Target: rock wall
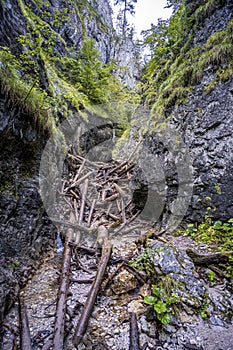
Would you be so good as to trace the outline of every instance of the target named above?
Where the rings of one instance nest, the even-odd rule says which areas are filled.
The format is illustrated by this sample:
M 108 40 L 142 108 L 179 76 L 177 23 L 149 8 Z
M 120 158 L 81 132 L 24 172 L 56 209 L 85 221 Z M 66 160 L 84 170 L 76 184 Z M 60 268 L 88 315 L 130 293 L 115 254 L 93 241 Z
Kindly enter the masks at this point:
M 38 181 L 38 176 L 41 151 L 45 143 L 45 136 L 40 136 L 31 124 L 29 116 L 24 115 L 7 105 L 5 97 L 1 94 L 0 99 L 0 210 L 0 257 L 1 261 L 0 272 L 1 285 L 0 292 L 0 323 L 2 322 L 4 314 L 12 304 L 19 286 L 22 287 L 33 272 L 49 252 L 54 248 L 55 236 L 55 231 L 53 226 L 47 217 L 42 204 L 38 191 L 39 186 Z
M 48 254 L 54 252 L 56 231 L 45 213 L 39 193 L 39 169 L 42 151 L 48 137 L 42 130 L 38 129 L 33 121 L 33 116 L 25 114 L 14 103 L 14 97 L 10 102 L 3 90 L 0 96 L 0 243 L 0 283 L 0 325 L 5 314 L 9 309 L 14 301 L 19 287 L 23 286 L 29 277 Z M 49 25 L 51 29 L 49 35 L 56 32 L 55 50 L 60 58 L 71 47 L 79 49 L 85 36 L 95 39 L 97 47 L 100 50 L 103 62 L 107 62 L 111 56 L 113 30 L 110 7 L 108 1 L 90 2 L 85 0 L 76 2 L 71 1 L 53 0 L 44 2 L 8 0 L 0 2 L 0 41 L 2 46 L 9 47 L 15 55 L 20 54 L 22 47 L 16 38 L 20 35 L 25 35 L 30 30 L 24 9 L 26 5 L 33 11 L 33 18 L 35 25 Z M 47 80 L 43 78 L 43 62 L 41 62 L 41 87 L 46 89 Z
M 187 212 L 186 219 L 189 221 L 202 221 L 206 215 L 210 215 L 215 219 L 226 221 L 233 217 L 233 203 L 232 199 L 233 177 L 233 159 L 232 155 L 233 137 L 233 79 L 230 78 L 225 81 L 216 82 L 215 68 L 211 63 L 204 71 L 203 77 L 199 80 L 190 93 L 187 102 L 182 105 L 167 110 L 167 116 L 169 116 L 169 125 L 179 131 L 182 136 L 185 143 L 189 150 L 192 162 L 194 179 L 193 184 L 193 194 L 190 206 Z M 194 46 L 201 45 L 206 42 L 211 35 L 217 32 L 225 29 L 230 19 L 232 19 L 232 2 L 228 1 L 224 1 L 216 4 L 212 10 L 211 14 L 203 19 L 195 31 Z M 207 91 L 206 87 L 211 85 L 213 84 L 211 91 Z M 222 67 L 223 71 L 227 69 L 227 65 Z
M 182 159 L 182 152 L 178 153 L 177 157 L 168 149 L 167 145 L 174 143 L 175 133 L 179 134 L 190 156 L 189 164 L 182 163 L 184 175 L 188 167 L 193 169 L 193 181 L 188 180 L 189 184 L 189 189 L 193 187 L 190 205 L 186 205 L 186 213 L 183 220 L 190 222 L 202 222 L 207 214 L 215 219 L 226 221 L 233 217 L 233 203 L 232 199 L 233 177 L 233 159 L 232 155 L 233 137 L 233 78 L 229 77 L 223 81 L 216 79 L 216 66 L 210 63 L 204 70 L 202 77 L 194 85 L 190 80 L 190 85 L 193 85 L 185 102 L 165 107 L 165 116 L 161 117 L 156 124 L 153 116 L 148 124 L 150 112 L 156 114 L 155 108 L 145 106 L 143 111 L 139 111 L 132 124 L 127 145 L 120 148 L 120 152 L 124 151 L 129 154 L 140 135 L 144 135 L 143 145 L 148 149 L 148 153 L 151 153 L 158 157 L 160 169 L 157 169 L 157 177 L 159 177 L 159 171 L 162 170 L 161 182 L 165 176 L 165 184 L 163 193 L 164 203 L 158 190 L 152 206 L 158 211 L 157 207 L 163 206 L 163 211 L 158 221 L 166 225 L 177 205 L 176 200 L 183 181 L 185 184 L 185 178 L 179 178 L 177 169 Z M 201 20 L 193 33 L 194 37 L 191 48 L 203 45 L 213 33 L 224 30 L 232 17 L 232 2 L 228 1 L 215 2 L 215 6 L 211 8 L 210 14 Z M 166 137 L 161 139 L 158 135 L 160 128 L 170 129 L 170 133 L 163 132 Z M 222 64 L 222 73 L 230 67 L 226 64 Z M 191 5 L 196 6 L 194 1 L 189 1 Z M 183 191 L 184 198 L 187 192 Z M 148 117 L 144 118 L 147 113 Z
M 112 11 L 108 1 L 86 1 L 88 0 L 76 1 L 53 0 L 42 2 L 35 2 L 31 0 L 26 0 L 22 2 L 23 6 L 28 6 L 41 21 L 50 26 L 51 30 L 58 34 L 56 38 L 56 48 L 60 55 L 64 54 L 67 48 L 73 47 L 78 50 L 83 42 L 84 36 L 95 39 L 97 47 L 101 54 L 103 62 L 107 62 L 111 56 L 112 48 L 112 38 L 114 33 L 111 15 Z M 17 40 L 18 35 L 25 35 L 27 31 L 27 21 L 20 5 L 21 1 L 15 0 L 6 0 L 0 3 L 0 16 L 1 20 L 0 37 L 1 45 L 10 47 L 15 51 L 20 50 L 20 46 Z

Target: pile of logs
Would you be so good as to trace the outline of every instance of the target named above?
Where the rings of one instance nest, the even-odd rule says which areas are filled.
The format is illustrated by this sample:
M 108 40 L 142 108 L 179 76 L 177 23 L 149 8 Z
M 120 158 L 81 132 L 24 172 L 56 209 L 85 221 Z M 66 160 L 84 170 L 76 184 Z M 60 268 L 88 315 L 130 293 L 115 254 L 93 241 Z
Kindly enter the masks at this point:
M 60 220 L 53 220 L 58 224 L 62 225 L 65 238 L 59 286 L 57 298 L 56 312 L 54 326 L 54 332 L 43 346 L 43 350 L 64 350 L 66 306 L 69 283 L 69 277 L 71 266 L 71 258 L 75 247 L 76 254 L 79 247 L 96 252 L 96 248 L 101 254 L 97 272 L 92 284 L 73 336 L 73 343 L 76 348 L 81 341 L 86 331 L 96 298 L 102 284 L 102 289 L 104 289 L 115 274 L 112 274 L 102 283 L 106 272 L 107 265 L 111 255 L 111 237 L 109 237 L 109 229 L 115 234 L 119 232 L 134 220 L 140 212 L 133 203 L 129 184 L 134 166 L 130 159 L 121 162 L 115 161 L 108 164 L 99 162 L 93 162 L 78 155 L 73 153 L 71 148 L 66 161 L 66 175 L 63 181 L 60 195 L 63 196 L 65 209 Z M 25 305 L 22 296 L 20 296 L 21 344 L 21 349 L 31 349 L 30 335 Z M 130 349 L 140 349 L 136 315 L 134 313 L 130 318 Z M 143 277 L 135 270 L 123 262 L 115 271 L 116 274 L 125 264 L 131 272 L 138 279 L 139 283 L 145 283 Z M 96 237 L 92 243 L 93 247 L 85 246 L 86 243 L 90 243 L 91 238 Z M 93 235 L 96 230 L 97 236 Z
M 136 207 L 132 202 L 132 192 L 129 187 L 129 183 L 132 176 L 132 171 L 135 165 L 128 160 L 121 162 L 114 161 L 109 164 L 98 162 L 92 162 L 80 156 L 69 153 L 67 161 L 67 175 L 63 183 L 61 193 L 66 204 L 74 214 L 75 218 L 76 228 L 82 228 L 82 231 L 86 232 L 90 229 L 96 228 L 101 225 L 113 230 L 117 228 L 117 232 L 134 220 L 139 213 Z M 81 238 L 77 237 L 78 241 Z

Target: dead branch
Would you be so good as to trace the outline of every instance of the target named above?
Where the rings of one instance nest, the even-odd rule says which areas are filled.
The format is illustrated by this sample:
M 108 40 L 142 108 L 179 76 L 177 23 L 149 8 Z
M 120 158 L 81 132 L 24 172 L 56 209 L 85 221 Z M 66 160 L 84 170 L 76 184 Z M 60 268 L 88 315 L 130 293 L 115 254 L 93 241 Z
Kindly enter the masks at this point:
M 78 180 L 79 176 L 81 173 L 84 167 L 86 159 L 84 159 L 81 165 L 78 170 L 78 173 L 77 171 L 76 175 L 74 179 L 74 183 Z
M 122 224 L 118 229 L 116 229 L 114 233 L 116 233 L 120 232 L 123 228 L 134 220 L 135 220 L 138 215 L 139 215 L 140 211 L 137 211 L 137 213 L 129 219 Z
M 83 177 L 79 179 L 70 186 L 70 188 L 72 188 L 79 185 L 80 184 L 94 173 L 95 172 L 91 171 L 89 172 L 83 176 Z
M 117 266 L 117 267 L 108 277 L 103 283 L 102 286 L 102 290 L 104 290 L 108 284 L 115 276 L 120 269 L 124 266 L 124 262 L 122 262 L 122 263 Z
M 202 255 L 192 250 L 186 250 L 187 253 L 190 257 L 193 260 L 194 264 L 207 266 L 211 264 L 217 264 L 222 262 L 225 263 L 227 262 L 230 255 L 233 255 L 233 251 L 229 251 L 217 252 L 209 254 Z
M 62 269 L 60 277 L 59 289 L 57 299 L 56 315 L 55 318 L 54 333 L 52 343 L 52 350 L 63 350 L 64 336 L 65 328 L 65 324 L 66 304 L 69 281 L 70 266 L 72 250 L 72 245 L 69 244 L 70 238 L 73 234 L 73 230 L 70 228 L 67 233 L 63 252 L 62 265 Z
M 82 311 L 78 324 L 76 328 L 73 340 L 73 344 L 77 347 L 77 345 L 81 342 L 84 335 L 88 326 L 88 324 L 92 311 L 93 310 L 95 301 L 100 288 L 101 283 L 104 276 L 107 265 L 110 257 L 111 251 L 111 247 L 107 246 L 102 249 L 102 253 L 100 262 L 98 267 L 98 271 L 96 275 L 95 279 L 92 285 L 85 304 Z
M 120 196 L 118 195 L 120 194 L 116 193 L 110 196 L 105 198 L 105 201 L 110 202 L 115 200 Z
M 124 264 L 125 269 L 133 275 L 138 281 L 141 285 L 145 284 L 146 283 L 146 279 L 132 266 L 129 265 L 125 263 Z
M 84 161 L 84 159 L 86 163 L 94 167 L 99 168 L 103 165 L 97 162 L 93 162 L 79 155 L 74 156 L 74 155 L 69 154 L 68 157 L 72 159 L 74 159 L 80 162 L 80 161 Z
M 80 209 L 79 218 L 78 224 L 81 225 L 81 224 L 83 220 L 84 211 L 85 205 L 87 194 L 88 188 L 88 184 L 89 180 L 87 179 L 86 178 L 82 192 L 82 197 Z
M 79 250 L 84 250 L 85 251 L 91 255 L 95 255 L 96 253 L 96 249 L 91 248 L 84 246 L 79 245 L 75 248 Z
M 69 221 L 62 220 L 58 220 L 54 218 L 51 218 L 51 219 L 54 223 L 66 226 L 71 227 L 75 229 L 75 228 L 81 231 L 81 232 L 90 233 L 92 232 L 92 229 L 91 228 L 87 228 L 78 224 L 69 222 Z
M 19 295 L 19 310 L 20 330 L 20 349 L 23 350 L 32 350 L 31 339 L 30 331 L 29 329 L 28 318 L 26 308 L 24 301 L 24 299 L 22 295 Z
M 91 222 L 93 214 L 95 207 L 96 199 L 93 199 L 91 206 L 91 207 L 88 218 L 87 223 L 87 227 L 90 227 L 91 226 Z
M 130 315 L 130 345 L 129 350 L 140 350 L 139 335 L 137 320 L 136 314 L 132 312 Z

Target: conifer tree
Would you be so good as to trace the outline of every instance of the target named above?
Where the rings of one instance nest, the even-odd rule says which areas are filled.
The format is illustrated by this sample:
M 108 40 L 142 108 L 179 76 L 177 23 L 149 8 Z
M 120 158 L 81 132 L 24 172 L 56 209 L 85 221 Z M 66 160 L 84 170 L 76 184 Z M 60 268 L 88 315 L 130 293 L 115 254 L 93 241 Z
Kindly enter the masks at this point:
M 111 76 L 112 66 L 111 64 L 104 65 L 100 59 L 100 52 L 96 49 L 94 39 L 85 39 L 83 46 L 76 59 L 67 58 L 64 63 L 64 71 L 65 75 L 69 80 L 79 91 L 84 93 L 88 98 L 90 102 L 95 103 L 101 103 L 105 102 L 107 83 Z
M 137 2 L 137 0 L 115 0 L 115 5 L 119 5 L 121 9 L 120 10 L 118 16 L 118 21 L 121 22 L 121 27 L 122 35 L 125 36 L 126 34 L 128 25 L 127 16 L 128 13 L 132 15 L 136 14 L 135 13 L 135 5 Z

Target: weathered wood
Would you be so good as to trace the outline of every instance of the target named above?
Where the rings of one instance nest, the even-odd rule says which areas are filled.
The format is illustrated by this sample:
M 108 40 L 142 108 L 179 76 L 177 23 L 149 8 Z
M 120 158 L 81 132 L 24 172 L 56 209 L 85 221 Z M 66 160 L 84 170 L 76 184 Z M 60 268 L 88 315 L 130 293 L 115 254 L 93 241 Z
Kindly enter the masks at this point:
M 87 179 L 85 179 L 85 181 L 82 192 L 82 197 L 80 209 L 78 224 L 81 225 L 81 224 L 83 220 L 85 206 L 86 200 L 88 189 L 88 184 L 89 180 Z
M 85 180 L 91 175 L 95 172 L 93 171 L 91 171 L 89 172 L 83 176 L 83 177 L 79 179 L 70 186 L 70 188 L 72 188 L 79 185 L 80 184 Z
M 31 339 L 30 331 L 29 327 L 28 318 L 23 296 L 20 293 L 19 296 L 19 311 L 20 331 L 20 350 L 32 350 Z
M 139 334 L 137 320 L 136 314 L 132 312 L 130 315 L 130 345 L 129 350 L 140 350 Z
M 118 195 L 120 194 L 116 193 L 110 196 L 105 198 L 105 201 L 110 202 L 115 200 L 120 196 Z
M 138 215 L 139 215 L 140 211 L 136 211 L 138 212 L 133 216 L 130 218 L 125 222 L 118 228 L 114 231 L 114 233 L 118 233 L 119 232 L 126 226 L 134 220 L 135 220 Z
M 68 221 L 64 220 L 58 220 L 54 218 L 51 218 L 51 219 L 54 223 L 66 226 L 71 227 L 75 229 L 75 228 L 86 233 L 90 233 L 92 232 L 91 228 L 87 228 L 76 223 L 72 223 Z
M 107 279 L 103 282 L 102 286 L 102 290 L 104 290 L 108 284 L 115 276 L 118 272 L 124 265 L 124 262 L 122 262 L 122 263 L 118 265 L 114 271 L 109 275 Z
M 98 267 L 98 271 L 96 275 L 95 279 L 92 285 L 85 304 L 82 311 L 80 318 L 77 325 L 73 339 L 73 344 L 76 346 L 81 342 L 86 331 L 88 326 L 89 321 L 92 311 L 93 310 L 95 301 L 100 288 L 101 283 L 104 276 L 105 272 L 111 253 L 111 248 L 112 247 L 108 246 L 102 249 L 102 253 L 100 262 Z
M 104 225 L 100 225 L 99 227 L 98 225 L 98 231 L 96 243 L 97 247 L 101 247 L 105 244 L 104 243 L 108 237 L 108 230 Z
M 66 306 L 67 294 L 69 283 L 70 262 L 71 260 L 72 247 L 69 243 L 70 239 L 69 235 L 73 233 L 68 231 L 66 238 L 63 252 L 62 265 L 62 269 L 60 277 L 59 289 L 58 293 L 56 311 L 54 330 L 54 333 L 52 343 L 52 350 L 63 350 L 64 337 L 65 327 L 65 322 Z
M 93 214 L 95 207 L 96 199 L 93 199 L 91 206 L 91 207 L 88 218 L 87 223 L 87 227 L 90 227 L 91 226 L 91 222 Z
M 146 283 L 146 279 L 132 266 L 129 265 L 125 263 L 124 264 L 125 269 L 133 275 L 138 281 L 141 285 L 145 284 Z
M 208 265 L 218 263 L 216 264 L 223 262 L 223 263 L 228 261 L 229 256 L 233 255 L 233 251 L 226 251 L 218 252 L 207 254 L 198 254 L 197 252 L 188 249 L 186 252 L 190 257 L 193 260 L 194 264 L 208 266 Z
M 96 253 L 96 249 L 80 245 L 77 245 L 76 249 L 79 250 L 83 250 L 87 252 L 87 253 L 91 255 L 95 255 Z
M 80 162 L 80 161 L 84 161 L 84 159 L 86 163 L 94 167 L 99 168 L 103 165 L 97 162 L 93 162 L 79 155 L 73 156 L 75 155 L 68 154 L 68 157 L 72 159 L 74 159 Z

